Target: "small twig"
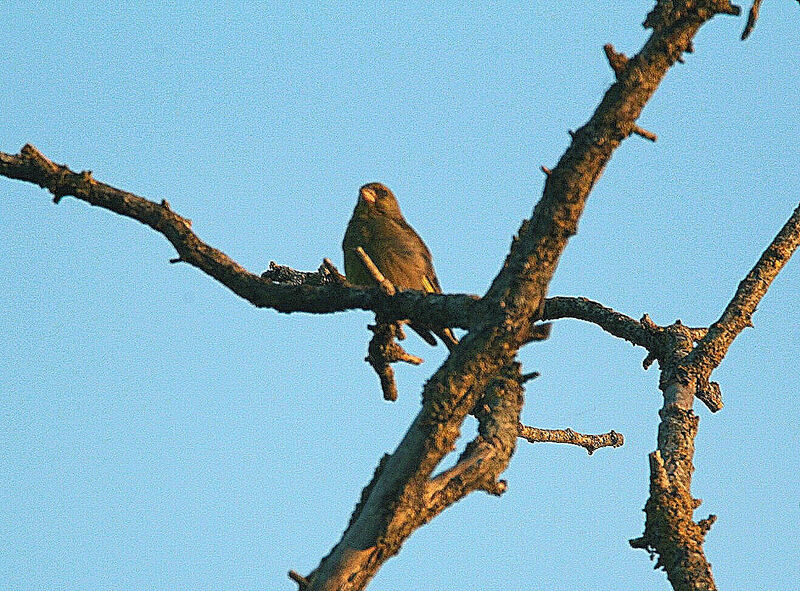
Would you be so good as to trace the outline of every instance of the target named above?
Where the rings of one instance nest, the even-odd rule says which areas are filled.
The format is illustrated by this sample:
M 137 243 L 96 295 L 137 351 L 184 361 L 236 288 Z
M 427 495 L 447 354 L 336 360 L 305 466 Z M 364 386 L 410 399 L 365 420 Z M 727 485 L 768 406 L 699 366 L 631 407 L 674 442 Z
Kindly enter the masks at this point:
M 745 27 L 741 35 L 741 40 L 746 40 L 754 29 L 757 19 L 758 19 L 761 2 L 763 0 L 754 0 L 749 12 L 747 22 Z
M 652 142 L 657 142 L 657 135 L 637 125 L 634 125 L 632 132 L 637 135 Z
M 722 398 L 721 389 L 719 383 L 710 381 L 707 379 L 697 379 L 695 396 L 708 407 L 711 412 L 717 412 L 723 408 L 724 404 Z
M 328 258 L 324 258 L 322 264 L 319 269 L 320 274 L 325 274 L 330 277 L 333 283 L 343 285 L 347 283 L 346 277 L 340 273 L 332 261 Z
M 624 443 L 623 435 L 613 430 L 607 433 L 598 435 L 589 435 L 576 432 L 571 429 L 542 429 L 518 424 L 518 436 L 532 443 L 538 442 L 563 443 L 584 447 L 590 455 L 602 447 L 621 447 Z
M 375 334 L 368 345 L 368 355 L 365 359 L 372 367 L 378 376 L 380 381 L 384 399 L 388 401 L 397 401 L 398 393 L 394 377 L 394 372 L 390 364 L 397 362 L 403 362 L 415 365 L 423 364 L 423 359 L 409 354 L 394 340 L 397 336 L 399 323 L 393 322 L 378 322 L 367 327 Z
M 382 290 L 388 295 L 394 295 L 397 291 L 393 283 L 386 278 L 371 259 L 361 246 L 354 249 L 367 270 Z
M 299 591 L 303 591 L 305 589 L 309 587 L 310 581 L 305 577 L 304 577 L 295 571 L 291 569 L 288 573 L 289 578 L 299 585 Z
M 622 53 L 616 52 L 612 44 L 608 43 L 603 48 L 609 63 L 617 78 L 618 79 L 624 73 L 628 63 L 628 58 Z
M 365 359 L 374 369 L 379 378 L 384 399 L 388 401 L 397 401 L 398 393 L 394 377 L 394 371 L 390 364 L 399 361 L 416 365 L 423 363 L 423 359 L 409 354 L 395 341 L 395 337 L 403 340 L 405 336 L 400 322 L 385 322 L 376 317 L 376 324 L 368 327 L 374 334 L 368 347 L 368 355 Z M 355 250 L 364 266 L 385 294 L 391 296 L 397 292 L 395 286 L 382 273 L 360 245 Z
M 550 169 L 543 165 L 539 167 L 541 170 L 545 175 L 550 176 L 552 172 Z

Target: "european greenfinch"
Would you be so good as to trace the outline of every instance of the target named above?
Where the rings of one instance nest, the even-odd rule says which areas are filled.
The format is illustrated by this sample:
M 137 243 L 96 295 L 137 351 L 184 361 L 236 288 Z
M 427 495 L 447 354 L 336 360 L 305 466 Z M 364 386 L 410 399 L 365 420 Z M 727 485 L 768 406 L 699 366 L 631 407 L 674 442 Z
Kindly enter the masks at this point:
M 390 189 L 381 183 L 370 183 L 360 188 L 358 201 L 345 233 L 343 241 L 344 265 L 347 280 L 353 285 L 372 286 L 377 283 L 356 253 L 356 248 L 360 246 L 386 278 L 399 290 L 411 289 L 431 293 L 442 293 L 433 265 L 431 253 L 423 241 L 402 215 L 398 202 Z M 459 343 L 449 328 L 432 328 L 412 322 L 408 325 L 431 345 L 437 345 L 432 333 L 436 334 L 450 350 Z

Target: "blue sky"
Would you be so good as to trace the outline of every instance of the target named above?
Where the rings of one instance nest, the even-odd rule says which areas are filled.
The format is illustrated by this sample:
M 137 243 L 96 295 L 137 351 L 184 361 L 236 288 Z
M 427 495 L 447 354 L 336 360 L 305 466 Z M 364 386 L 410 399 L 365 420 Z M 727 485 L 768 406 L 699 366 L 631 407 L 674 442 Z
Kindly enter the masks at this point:
M 14 152 L 30 141 L 52 159 L 153 200 L 167 199 L 203 239 L 255 272 L 276 262 L 314 270 L 325 256 L 341 263 L 340 241 L 362 183 L 381 180 L 396 192 L 407 218 L 429 244 L 445 291 L 483 293 L 498 271 L 513 234 L 542 192 L 540 165 L 553 166 L 569 142 L 567 130 L 584 124 L 613 78 L 601 46 L 632 53 L 647 39 L 641 24 L 651 4 L 625 1 L 589 4 L 446 3 L 284 3 L 88 3 L 70 10 L 57 3 L 16 3 L 4 10 L 1 151 Z M 253 308 L 192 267 L 167 263 L 174 254 L 166 240 L 142 225 L 68 198 L 56 207 L 39 188 L 0 178 L 0 391 L 0 579 L 8 589 L 295 589 L 285 571 L 309 572 L 338 539 L 381 454 L 393 450 L 419 407 L 421 385 L 445 356 L 411 335 L 406 346 L 427 360 L 423 367 L 397 367 L 400 400 L 385 404 L 365 356 L 370 315 L 359 311 L 327 316 L 285 315 Z M 550 294 L 587 296 L 632 316 L 705 325 L 716 319 L 740 281 L 797 204 L 800 194 L 800 99 L 798 95 L 800 12 L 795 2 L 769 2 L 750 41 L 738 41 L 745 19 L 717 18 L 695 39 L 696 52 L 671 71 L 639 122 L 660 136 L 656 145 L 633 137 L 620 147 L 596 188 L 551 286 Z M 543 373 L 528 389 L 523 421 L 541 427 L 624 432 L 626 445 L 589 456 L 580 448 L 521 443 L 508 471 L 509 491 L 501 500 L 475 493 L 414 534 L 372 582 L 371 590 L 666 589 L 666 578 L 626 540 L 640 535 L 660 399 L 657 370 L 642 371 L 643 352 L 578 321 L 558 322 L 549 341 L 527 347 L 520 356 L 526 370 Z M 798 402 L 798 261 L 790 262 L 716 374 L 728 406 L 714 417 L 702 407 L 693 494 L 705 500 L 696 517 L 719 515 L 705 545 L 720 589 L 789 588 L 796 583 L 800 518 Z

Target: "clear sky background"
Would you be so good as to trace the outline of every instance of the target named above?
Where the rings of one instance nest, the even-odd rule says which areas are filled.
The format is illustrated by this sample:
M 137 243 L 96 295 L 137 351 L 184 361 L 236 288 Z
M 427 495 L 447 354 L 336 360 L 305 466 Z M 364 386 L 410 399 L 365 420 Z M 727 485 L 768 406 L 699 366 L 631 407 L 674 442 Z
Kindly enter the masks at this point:
M 614 77 L 601 50 L 606 42 L 632 55 L 649 34 L 640 26 L 652 2 L 589 3 L 363 3 L 111 3 L 6 3 L 2 24 L 0 151 L 14 152 L 30 141 L 52 159 L 153 200 L 167 199 L 203 239 L 256 273 L 273 261 L 313 271 L 326 256 L 341 264 L 340 240 L 362 183 L 381 180 L 395 190 L 407 218 L 430 246 L 445 291 L 484 293 L 544 186 L 540 165 L 554 166 L 576 128 L 586 122 Z M 365 356 L 370 315 L 359 311 L 317 317 L 255 309 L 189 265 L 168 265 L 174 252 L 164 238 L 140 224 L 67 197 L 56 207 L 45 191 L 0 178 L 0 586 L 5 589 L 296 589 L 285 571 L 309 572 L 338 540 L 381 455 L 394 449 L 419 408 L 421 386 L 445 355 L 410 334 L 407 349 L 427 359 L 422 367 L 397 367 L 400 401 L 386 404 Z M 745 18 L 718 17 L 696 37 L 696 52 L 671 71 L 639 122 L 660 137 L 655 145 L 633 136 L 618 150 L 597 186 L 551 285 L 551 295 L 587 296 L 637 318 L 647 312 L 656 322 L 704 325 L 716 320 L 741 280 L 800 200 L 800 8 L 795 1 L 767 1 L 751 40 L 738 41 Z M 657 369 L 641 370 L 644 352 L 578 321 L 560 321 L 548 342 L 529 345 L 520 355 L 525 370 L 543 374 L 528 386 L 523 422 L 536 426 L 625 434 L 626 446 L 589 455 L 577 447 L 521 443 L 505 476 L 510 489 L 501 499 L 475 493 L 414 534 L 371 584 L 372 591 L 667 589 L 666 576 L 627 541 L 642 534 L 648 484 L 647 454 L 654 449 L 660 401 Z M 705 546 L 720 589 L 792 589 L 798 584 L 800 514 L 798 400 L 800 260 L 785 268 L 717 372 L 727 407 L 715 416 L 701 407 L 693 494 L 705 500 L 696 517 L 719 515 Z

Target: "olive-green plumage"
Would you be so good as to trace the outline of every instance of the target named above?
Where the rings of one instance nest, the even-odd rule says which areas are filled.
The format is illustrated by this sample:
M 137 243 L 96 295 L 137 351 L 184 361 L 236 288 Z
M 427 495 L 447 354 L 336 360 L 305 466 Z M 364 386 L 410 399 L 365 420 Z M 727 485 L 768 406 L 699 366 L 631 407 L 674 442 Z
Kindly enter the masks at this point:
M 396 199 L 391 190 L 379 183 L 371 183 L 361 187 L 357 204 L 347 227 L 343 240 L 344 264 L 347 280 L 354 285 L 376 285 L 375 281 L 354 250 L 361 246 L 380 271 L 399 290 L 412 289 L 425 292 L 442 293 L 433 265 L 431 253 L 420 237 L 403 217 Z M 451 350 L 458 342 L 449 328 L 429 328 L 412 322 L 409 326 L 431 345 L 437 344 L 431 332 L 437 335 Z

